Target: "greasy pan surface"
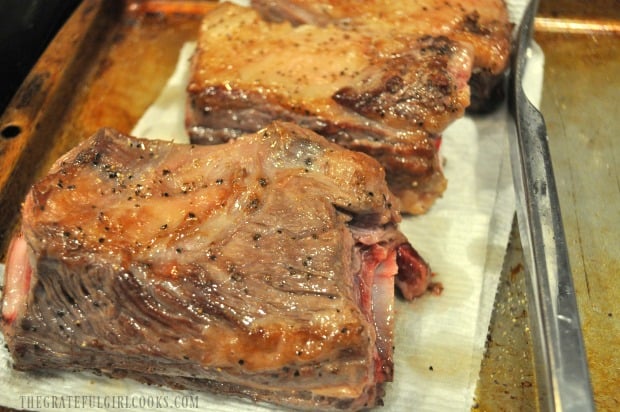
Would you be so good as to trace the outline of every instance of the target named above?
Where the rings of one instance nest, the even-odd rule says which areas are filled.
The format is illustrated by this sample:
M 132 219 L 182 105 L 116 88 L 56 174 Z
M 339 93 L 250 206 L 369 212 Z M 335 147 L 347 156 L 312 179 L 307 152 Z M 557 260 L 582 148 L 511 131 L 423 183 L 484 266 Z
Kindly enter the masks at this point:
M 617 100 L 620 84 L 620 9 L 615 1 L 578 2 L 542 0 L 536 24 L 535 39 L 545 52 L 545 72 L 541 109 L 546 121 L 560 203 L 594 395 L 595 406 L 602 411 L 617 410 L 620 405 L 620 359 L 616 353 L 620 345 L 620 264 L 617 247 L 620 242 L 620 207 L 620 192 L 618 184 L 620 173 L 620 148 L 616 137 L 620 122 Z M 537 391 L 532 364 L 531 341 L 522 256 L 518 236 L 513 232 L 497 297 L 478 389 L 478 410 L 536 410 Z

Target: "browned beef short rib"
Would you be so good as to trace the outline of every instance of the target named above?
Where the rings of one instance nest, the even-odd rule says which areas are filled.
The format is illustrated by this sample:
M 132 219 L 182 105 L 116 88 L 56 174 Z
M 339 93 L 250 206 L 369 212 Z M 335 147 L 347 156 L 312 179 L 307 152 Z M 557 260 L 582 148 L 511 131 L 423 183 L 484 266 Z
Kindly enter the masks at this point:
M 237 395 L 296 408 L 314 410 L 363 409 L 381 403 L 384 385 L 393 377 L 393 305 L 395 276 L 405 296 L 420 295 L 430 283 L 430 271 L 399 230 L 398 200 L 389 192 L 381 166 L 367 155 L 345 149 L 293 124 L 275 123 L 263 130 L 216 146 L 181 145 L 126 136 L 104 128 L 59 159 L 47 176 L 33 186 L 23 205 L 22 236 L 15 238 L 9 251 L 2 308 L 2 329 L 17 370 L 47 369 L 94 370 L 115 377 L 130 377 L 144 382 Z
M 253 9 L 224 2 L 204 17 L 193 59 L 188 94 L 186 123 L 192 142 L 204 144 L 219 143 L 262 128 L 275 119 L 290 121 L 311 129 L 347 148 L 362 151 L 378 159 L 385 168 L 390 189 L 400 198 L 403 211 L 410 213 L 424 213 L 447 187 L 438 153 L 440 134 L 455 119 L 461 117 L 469 103 L 469 89 L 467 82 L 471 73 L 472 55 L 470 48 L 443 36 L 401 36 L 343 29 L 338 26 L 292 25 L 287 22 L 279 23 L 267 22 Z

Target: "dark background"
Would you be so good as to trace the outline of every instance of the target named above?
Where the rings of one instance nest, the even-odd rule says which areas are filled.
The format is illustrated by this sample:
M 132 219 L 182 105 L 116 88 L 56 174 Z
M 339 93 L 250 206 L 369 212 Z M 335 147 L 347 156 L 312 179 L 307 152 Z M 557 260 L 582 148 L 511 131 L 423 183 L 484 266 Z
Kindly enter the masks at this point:
M 0 113 L 3 112 L 20 85 L 56 33 L 77 6 L 81 0 L 0 0 Z

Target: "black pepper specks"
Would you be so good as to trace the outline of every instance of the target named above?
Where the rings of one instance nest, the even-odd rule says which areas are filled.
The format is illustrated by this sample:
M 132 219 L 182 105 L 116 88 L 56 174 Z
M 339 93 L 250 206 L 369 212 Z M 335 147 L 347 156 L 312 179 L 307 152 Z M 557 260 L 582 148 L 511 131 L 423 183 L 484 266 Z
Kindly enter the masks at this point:
M 92 163 L 93 166 L 98 166 L 102 156 L 100 152 L 97 152 L 94 157 Z
M 250 210 L 254 210 L 258 209 L 260 203 L 259 199 L 255 198 L 252 198 L 249 203 L 248 205 L 248 209 Z

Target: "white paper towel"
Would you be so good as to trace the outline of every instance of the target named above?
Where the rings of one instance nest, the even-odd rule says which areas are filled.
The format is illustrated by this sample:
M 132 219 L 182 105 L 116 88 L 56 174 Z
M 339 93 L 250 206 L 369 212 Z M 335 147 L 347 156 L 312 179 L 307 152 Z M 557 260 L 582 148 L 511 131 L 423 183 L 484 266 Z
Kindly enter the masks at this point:
M 448 190 L 426 215 L 404 218 L 401 228 L 414 246 L 430 263 L 445 288 L 442 296 L 426 296 L 411 303 L 397 302 L 397 318 L 395 336 L 395 379 L 387 388 L 384 411 L 469 411 L 473 402 L 485 341 L 514 212 L 514 198 L 508 153 L 508 132 L 514 126 L 504 107 L 489 115 L 463 118 L 452 124 L 444 134 L 441 152 L 447 161 L 444 172 L 449 182 Z M 195 392 L 187 392 L 143 385 L 131 380 L 116 380 L 85 373 L 48 372 L 44 374 L 18 372 L 11 369 L 9 356 L 0 337 L 0 405 L 16 408 L 42 411 L 64 409 L 101 410 L 175 409 L 181 411 L 207 410 L 212 411 L 265 411 L 277 408 L 240 399 Z M 185 92 L 188 72 L 188 59 L 195 45 L 187 43 L 180 52 L 177 68 L 158 98 L 136 125 L 131 134 L 181 142 L 188 141 L 183 125 Z M 533 45 L 525 77 L 527 94 L 536 105 L 541 99 L 544 59 L 541 50 Z M 518 21 L 525 7 L 526 1 L 507 1 L 512 20 Z

